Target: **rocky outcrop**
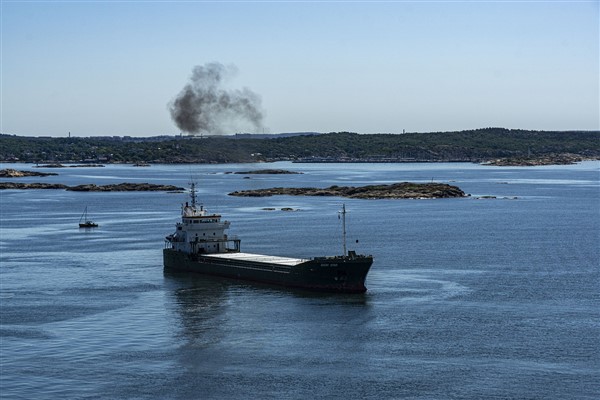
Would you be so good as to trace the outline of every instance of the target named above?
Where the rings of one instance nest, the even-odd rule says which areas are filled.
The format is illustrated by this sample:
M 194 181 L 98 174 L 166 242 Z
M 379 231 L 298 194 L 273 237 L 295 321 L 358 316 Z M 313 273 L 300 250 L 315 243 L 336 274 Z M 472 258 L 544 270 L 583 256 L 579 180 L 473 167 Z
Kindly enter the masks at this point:
M 26 171 L 11 169 L 4 169 L 0 170 L 0 177 L 7 178 L 15 178 L 24 177 L 37 176 L 41 177 L 46 176 L 57 175 L 59 174 L 53 173 L 47 173 L 30 171 Z
M 247 190 L 229 193 L 229 195 L 235 196 L 256 197 L 263 197 L 277 195 L 324 196 L 335 196 L 362 199 L 422 199 L 466 197 L 467 195 L 458 187 L 446 184 L 438 183 L 417 183 L 404 182 L 387 185 L 372 185 L 360 187 L 347 187 L 333 186 L 326 188 L 284 188 L 280 187 L 267 189 Z
M 161 185 L 145 183 L 126 183 L 103 185 L 99 186 L 94 184 L 89 184 L 74 186 L 69 186 L 62 184 L 29 183 L 0 182 L 0 190 L 5 189 L 61 189 L 71 191 L 94 192 L 112 192 L 135 191 L 183 191 L 183 188 L 170 185 Z

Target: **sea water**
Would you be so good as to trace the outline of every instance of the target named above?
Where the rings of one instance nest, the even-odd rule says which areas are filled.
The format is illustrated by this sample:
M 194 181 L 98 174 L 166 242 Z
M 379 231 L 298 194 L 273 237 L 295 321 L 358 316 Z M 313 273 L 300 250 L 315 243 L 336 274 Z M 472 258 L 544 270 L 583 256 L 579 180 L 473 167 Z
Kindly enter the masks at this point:
M 5 164 L 1 167 L 56 172 L 58 176 L 21 178 L 11 181 L 98 185 L 125 182 L 170 184 L 188 188 L 191 178 L 196 182 L 202 204 L 231 222 L 230 234 L 241 236 L 243 251 L 301 258 L 340 254 L 343 248 L 339 210 L 347 205 L 347 248 L 375 256 L 364 295 L 319 294 L 187 274 L 165 274 L 162 269 L 163 238 L 174 231 L 186 193 L 144 192 L 99 193 L 56 190 L 1 190 L 0 285 L 0 398 L 5 399 L 132 399 L 304 399 L 308 398 L 433 399 L 600 399 L 600 163 L 588 162 L 570 166 L 528 167 L 496 167 L 467 164 L 282 164 L 107 166 L 103 168 L 37 169 L 34 165 Z M 450 182 L 472 195 L 468 198 L 425 200 L 361 200 L 332 197 L 278 197 L 250 198 L 228 196 L 231 191 L 281 186 L 300 187 L 354 186 L 403 182 Z M 246 175 L 229 173 L 275 167 L 303 173 L 294 175 Z M 99 228 L 78 229 L 78 221 L 85 207 Z

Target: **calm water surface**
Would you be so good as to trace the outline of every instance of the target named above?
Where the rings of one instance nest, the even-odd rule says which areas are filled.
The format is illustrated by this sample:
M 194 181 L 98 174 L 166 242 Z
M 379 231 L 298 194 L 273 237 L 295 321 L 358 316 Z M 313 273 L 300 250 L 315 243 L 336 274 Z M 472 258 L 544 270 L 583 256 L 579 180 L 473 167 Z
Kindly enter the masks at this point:
M 174 230 L 184 193 L 81 193 L 51 190 L 1 191 L 0 280 L 0 397 L 8 399 L 100 398 L 147 399 L 349 398 L 394 399 L 600 399 L 600 203 L 599 162 L 588 162 L 572 166 L 523 168 L 487 167 L 469 164 L 303 164 L 277 163 L 266 167 L 300 171 L 301 175 L 254 175 L 249 179 L 226 172 L 259 169 L 265 165 L 161 166 L 52 169 L 59 176 L 14 179 L 25 182 L 57 182 L 65 184 L 139 182 L 164 183 L 187 187 L 191 175 L 198 182 L 203 203 L 232 222 L 230 233 L 241 236 L 243 251 L 298 257 L 329 255 L 341 252 L 341 226 L 336 214 L 344 201 L 348 210 L 349 247 L 375 256 L 365 295 L 324 295 L 184 274 L 163 274 L 162 266 L 163 237 Z M 281 186 L 328 186 L 432 180 L 456 184 L 472 197 L 442 200 L 359 200 L 300 197 L 243 198 L 227 196 L 230 191 Z M 77 224 L 85 205 L 100 228 L 80 231 Z M 3 164 L 2 168 L 34 169 L 32 165 Z M 294 207 L 297 212 L 280 212 L 281 207 Z

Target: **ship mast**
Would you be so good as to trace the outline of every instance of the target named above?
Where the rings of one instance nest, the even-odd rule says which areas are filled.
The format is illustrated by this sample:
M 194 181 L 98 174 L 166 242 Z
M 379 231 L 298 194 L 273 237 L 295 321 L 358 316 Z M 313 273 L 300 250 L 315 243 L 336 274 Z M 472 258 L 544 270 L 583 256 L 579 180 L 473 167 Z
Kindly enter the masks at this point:
M 196 210 L 196 193 L 195 184 L 193 180 L 190 184 L 191 184 L 190 192 L 191 198 L 191 203 L 192 209 Z
M 346 214 L 345 203 L 343 203 L 341 212 L 339 212 L 342 216 L 342 224 L 343 244 L 343 254 L 344 258 L 347 254 L 346 241 Z

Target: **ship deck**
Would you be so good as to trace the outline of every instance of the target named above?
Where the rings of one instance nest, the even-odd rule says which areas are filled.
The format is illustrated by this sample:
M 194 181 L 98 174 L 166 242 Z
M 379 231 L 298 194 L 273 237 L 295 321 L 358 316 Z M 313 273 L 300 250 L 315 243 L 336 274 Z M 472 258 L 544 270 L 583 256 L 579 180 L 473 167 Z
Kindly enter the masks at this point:
M 295 258 L 265 255 L 246 253 L 238 252 L 240 253 L 229 253 L 207 254 L 203 254 L 202 257 L 213 258 L 217 258 L 230 260 L 234 260 L 255 262 L 277 264 L 290 266 L 294 266 L 310 260 L 308 259 L 299 259 Z

